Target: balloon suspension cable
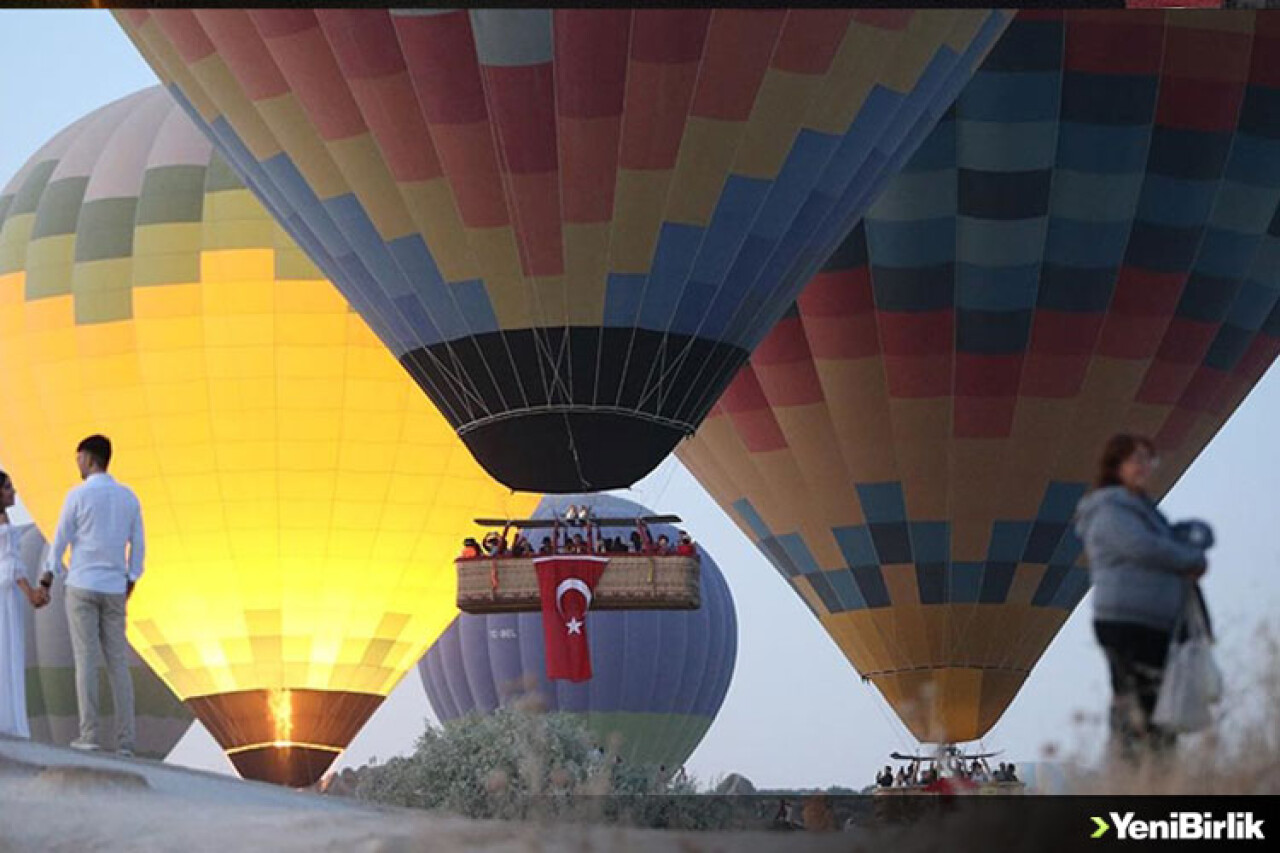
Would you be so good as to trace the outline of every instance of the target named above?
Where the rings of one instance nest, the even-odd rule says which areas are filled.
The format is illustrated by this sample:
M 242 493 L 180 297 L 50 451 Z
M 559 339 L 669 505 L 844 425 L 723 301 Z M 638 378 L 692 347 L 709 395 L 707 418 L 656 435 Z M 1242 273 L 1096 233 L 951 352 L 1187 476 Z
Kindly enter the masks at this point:
M 905 727 L 900 720 L 886 712 L 887 701 L 869 678 L 863 677 L 861 682 L 873 692 L 872 703 L 888 726 L 899 746 L 904 751 L 915 751 L 918 744 L 909 739 L 904 739 L 903 732 Z
M 595 491 L 586 477 L 581 464 L 579 455 L 577 450 L 572 428 L 567 411 L 562 414 L 564 418 L 569 447 L 579 481 L 583 492 L 588 493 Z

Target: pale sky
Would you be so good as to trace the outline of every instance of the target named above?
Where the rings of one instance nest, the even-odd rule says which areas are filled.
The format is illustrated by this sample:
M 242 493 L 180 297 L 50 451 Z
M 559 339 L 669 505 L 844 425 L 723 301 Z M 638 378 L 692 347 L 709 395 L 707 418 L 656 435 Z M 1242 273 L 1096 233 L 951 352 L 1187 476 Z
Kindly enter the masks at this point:
M 703 781 L 736 770 L 763 787 L 865 786 L 892 750 L 911 749 L 914 741 L 875 690 L 863 682 L 788 585 L 676 460 L 670 459 L 627 496 L 660 511 L 678 513 L 723 569 L 736 599 L 740 635 L 736 673 L 720 715 L 687 767 Z M 1280 446 L 1274 438 L 1280 419 L 1280 374 L 1273 368 L 1162 504 L 1172 518 L 1206 518 L 1216 529 L 1218 541 L 1204 586 L 1219 633 L 1219 657 L 1235 690 L 1245 686 L 1260 626 L 1277 627 L 1280 584 Z M 74 120 L 109 101 L 157 82 L 106 11 L 0 11 L 0 186 L 48 138 Z M 1109 694 L 1104 663 L 1092 637 L 1088 597 L 1049 648 L 1016 700 L 982 744 L 1018 761 L 1036 760 L 1048 742 L 1092 754 Z M 409 752 L 431 712 L 415 667 L 365 727 L 336 767 Z M 230 765 L 198 722 L 169 757 L 171 762 L 231 773 Z M 1239 692 L 1224 705 L 1240 706 Z

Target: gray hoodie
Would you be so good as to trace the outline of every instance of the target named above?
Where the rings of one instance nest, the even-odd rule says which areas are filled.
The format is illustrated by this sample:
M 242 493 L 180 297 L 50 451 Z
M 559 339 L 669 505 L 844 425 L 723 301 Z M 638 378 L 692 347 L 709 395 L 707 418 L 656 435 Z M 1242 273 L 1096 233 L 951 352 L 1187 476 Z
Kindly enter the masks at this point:
M 1085 548 L 1094 595 L 1094 621 L 1118 621 L 1136 623 L 1163 631 L 1172 630 L 1182 609 L 1192 573 L 1206 562 L 1203 550 L 1176 539 L 1168 523 L 1149 500 L 1119 485 L 1094 490 L 1081 500 L 1076 511 L 1075 529 Z

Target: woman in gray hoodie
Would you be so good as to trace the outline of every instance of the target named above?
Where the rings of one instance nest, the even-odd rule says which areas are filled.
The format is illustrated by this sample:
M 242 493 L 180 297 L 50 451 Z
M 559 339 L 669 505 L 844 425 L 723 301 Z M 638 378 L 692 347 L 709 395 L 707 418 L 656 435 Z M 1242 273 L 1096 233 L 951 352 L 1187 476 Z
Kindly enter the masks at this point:
M 1077 506 L 1075 529 L 1083 543 L 1093 588 L 1094 628 L 1109 664 L 1113 693 L 1110 722 L 1112 735 L 1123 754 L 1132 757 L 1140 744 L 1158 750 L 1171 746 L 1175 737 L 1151 724 L 1171 635 L 1183 611 L 1194 580 L 1205 574 L 1207 563 L 1204 550 L 1181 540 L 1146 492 L 1147 483 L 1158 462 L 1153 443 L 1142 436 L 1116 435 L 1106 444 L 1094 488 Z

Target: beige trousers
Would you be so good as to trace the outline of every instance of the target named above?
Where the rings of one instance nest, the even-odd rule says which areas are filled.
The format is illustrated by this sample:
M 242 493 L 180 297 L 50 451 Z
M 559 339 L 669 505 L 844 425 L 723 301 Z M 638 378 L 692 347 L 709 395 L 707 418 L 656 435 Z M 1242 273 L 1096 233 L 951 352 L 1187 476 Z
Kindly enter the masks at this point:
M 133 687 L 128 666 L 128 648 L 125 625 L 126 615 L 126 594 L 113 595 L 67 586 L 66 591 L 66 610 L 69 622 L 75 667 L 75 677 L 80 727 L 79 741 L 101 745 L 98 736 L 98 667 L 100 659 L 105 662 L 114 705 L 118 733 L 117 748 L 134 750 L 136 742 Z

